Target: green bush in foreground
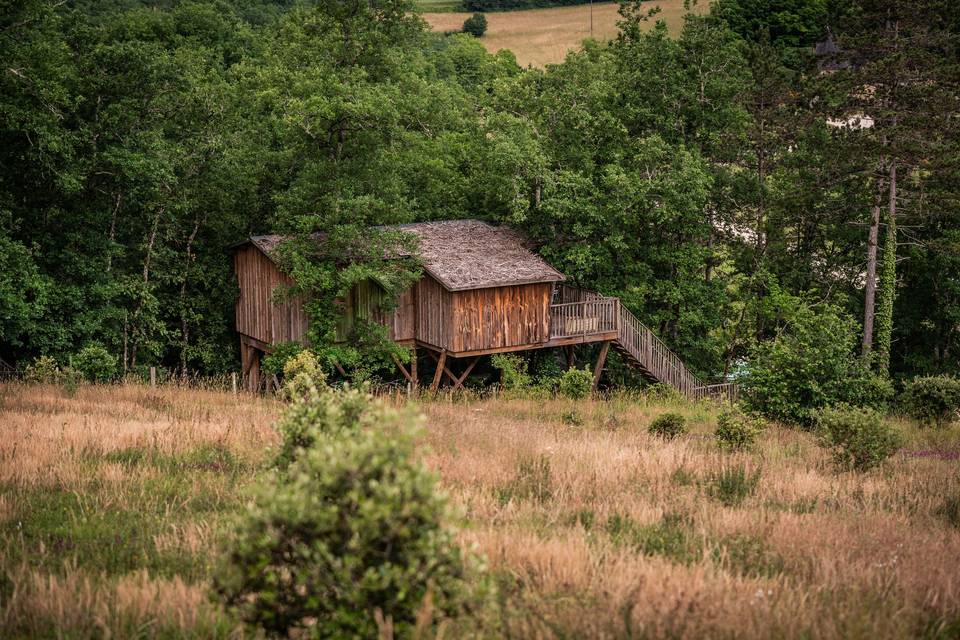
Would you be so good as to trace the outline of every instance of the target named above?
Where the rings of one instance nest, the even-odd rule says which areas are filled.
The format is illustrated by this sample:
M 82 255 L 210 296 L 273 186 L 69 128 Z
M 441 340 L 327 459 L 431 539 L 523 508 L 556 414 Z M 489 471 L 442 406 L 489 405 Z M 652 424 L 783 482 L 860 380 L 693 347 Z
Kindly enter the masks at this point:
M 591 394 L 593 385 L 593 375 L 587 368 L 582 369 L 572 368 L 565 371 L 560 378 L 558 390 L 561 395 L 572 399 L 582 399 L 587 397 Z
M 396 412 L 375 401 L 372 395 L 365 391 L 347 387 L 340 391 L 314 395 L 293 405 L 278 424 L 281 437 L 281 444 L 275 460 L 276 467 L 283 472 L 323 439 L 351 435 L 363 429 L 373 429 L 382 424 L 389 424 L 396 421 Z
M 841 405 L 822 409 L 816 413 L 816 423 L 821 442 L 832 451 L 835 462 L 842 468 L 859 471 L 865 471 L 878 465 L 898 450 L 902 445 L 902 436 L 886 423 L 880 412 L 867 408 L 860 408 Z
M 649 433 L 665 439 L 670 440 L 686 432 L 686 421 L 683 415 L 675 413 L 664 413 L 656 418 L 650 425 L 648 429 Z
M 960 379 L 951 376 L 944 375 L 917 378 L 907 384 L 903 394 L 904 404 L 910 415 L 920 422 L 926 424 L 935 424 L 938 428 L 948 424 L 955 419 L 960 411 Z
M 226 565 L 215 580 L 216 594 L 247 623 L 271 635 L 320 638 L 341 637 L 371 638 L 380 636 L 383 629 L 392 629 L 392 637 L 410 637 L 415 629 L 422 631 L 458 610 L 464 593 L 464 569 L 460 553 L 446 522 L 449 516 L 446 499 L 438 493 L 436 477 L 417 461 L 410 415 L 387 409 L 355 391 L 344 406 L 327 396 L 317 414 L 319 421 L 351 422 L 344 417 L 363 407 L 350 430 L 318 438 L 312 446 L 301 451 L 284 475 L 262 488 L 239 529 Z M 300 412 L 298 420 L 308 421 L 308 414 Z
M 754 445 L 757 437 L 762 431 L 763 422 L 759 420 L 751 418 L 735 411 L 728 411 L 720 414 L 715 432 L 715 439 L 721 448 L 729 450 L 738 450 L 750 448 Z

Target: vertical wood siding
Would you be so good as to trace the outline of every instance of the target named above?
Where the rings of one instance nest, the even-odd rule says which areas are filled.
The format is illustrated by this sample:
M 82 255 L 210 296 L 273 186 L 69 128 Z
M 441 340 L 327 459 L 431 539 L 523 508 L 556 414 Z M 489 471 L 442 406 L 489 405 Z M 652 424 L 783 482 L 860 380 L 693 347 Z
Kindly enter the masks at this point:
M 455 352 L 493 349 L 540 344 L 549 341 L 549 309 L 552 286 L 550 282 L 453 292 L 452 297 L 452 316 L 449 322 L 451 335 L 450 349 Z
M 236 326 L 238 332 L 269 344 L 301 340 L 306 333 L 308 321 L 301 302 L 297 300 L 291 300 L 277 305 L 273 303 L 272 294 L 277 287 L 292 284 L 292 280 L 281 272 L 272 261 L 254 246 L 246 246 L 235 251 L 234 259 L 240 294 L 236 302 Z
M 407 341 L 415 339 L 415 285 L 399 296 L 396 302 L 396 307 L 388 318 L 380 309 L 385 302 L 383 289 L 373 281 L 366 280 L 358 283 L 343 302 L 342 315 L 336 327 L 335 340 L 339 342 L 345 342 L 353 329 L 355 320 L 373 320 L 387 326 L 389 338 L 396 341 Z
M 449 344 L 452 294 L 429 275 L 425 274 L 423 278 L 417 283 L 415 296 L 416 302 L 416 337 L 425 343 L 442 348 L 449 348 Z
M 393 314 L 390 329 L 391 338 L 397 341 L 406 341 L 413 340 L 416 336 L 416 285 L 413 285 L 405 292 L 398 297 L 396 309 Z

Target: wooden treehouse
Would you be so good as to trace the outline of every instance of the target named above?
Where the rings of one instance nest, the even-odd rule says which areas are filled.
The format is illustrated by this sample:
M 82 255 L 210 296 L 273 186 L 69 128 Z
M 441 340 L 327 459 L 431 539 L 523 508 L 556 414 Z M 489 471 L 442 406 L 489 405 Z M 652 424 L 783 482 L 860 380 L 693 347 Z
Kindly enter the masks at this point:
M 344 328 L 355 318 L 372 318 L 387 326 L 390 339 L 414 351 L 409 367 L 398 361 L 396 366 L 413 386 L 420 384 L 417 365 L 419 350 L 424 350 L 437 364 L 429 386 L 435 391 L 445 376 L 453 389 L 461 387 L 482 355 L 593 343 L 602 345 L 594 370 L 594 387 L 599 380 L 609 348 L 614 347 L 649 380 L 670 385 L 689 397 L 726 396 L 734 392 L 732 385 L 704 385 L 658 338 L 615 298 L 568 286 L 563 275 L 526 247 L 521 236 L 512 230 L 473 220 L 457 220 L 401 225 L 395 228 L 417 235 L 424 274 L 419 281 L 401 295 L 389 316 L 378 311 L 382 289 L 372 280 L 356 286 L 344 303 Z M 240 294 L 236 304 L 236 328 L 240 335 L 244 382 L 250 390 L 260 387 L 259 359 L 279 342 L 303 340 L 309 321 L 297 300 L 274 304 L 272 296 L 275 287 L 292 284 L 272 260 L 271 254 L 282 240 L 281 236 L 254 236 L 233 248 Z

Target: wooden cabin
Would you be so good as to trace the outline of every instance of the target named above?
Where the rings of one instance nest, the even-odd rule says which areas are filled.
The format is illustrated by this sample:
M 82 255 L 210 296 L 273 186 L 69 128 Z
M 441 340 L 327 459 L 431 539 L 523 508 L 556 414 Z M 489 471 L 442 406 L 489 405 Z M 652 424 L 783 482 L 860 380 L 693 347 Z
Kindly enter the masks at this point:
M 390 339 L 415 351 L 408 368 L 398 361 L 396 366 L 413 386 L 419 385 L 416 353 L 422 348 L 437 363 L 431 385 L 435 390 L 445 375 L 454 388 L 461 386 L 481 355 L 589 343 L 603 343 L 594 372 L 594 382 L 598 381 L 609 345 L 614 344 L 652 380 L 664 381 L 693 396 L 702 385 L 675 355 L 614 298 L 566 286 L 563 275 L 530 250 L 518 232 L 476 220 L 457 220 L 409 224 L 392 227 L 415 235 L 424 273 L 420 280 L 401 295 L 389 317 L 381 311 L 384 290 L 371 280 L 357 285 L 344 302 L 343 322 L 337 336 L 345 340 L 354 319 L 373 319 L 387 326 Z M 273 290 L 293 283 L 279 269 L 270 256 L 283 239 L 279 236 L 254 236 L 234 247 L 234 261 L 240 293 L 236 303 L 236 327 L 240 336 L 244 378 L 249 389 L 260 385 L 259 360 L 279 342 L 304 340 L 309 322 L 298 300 L 276 302 Z

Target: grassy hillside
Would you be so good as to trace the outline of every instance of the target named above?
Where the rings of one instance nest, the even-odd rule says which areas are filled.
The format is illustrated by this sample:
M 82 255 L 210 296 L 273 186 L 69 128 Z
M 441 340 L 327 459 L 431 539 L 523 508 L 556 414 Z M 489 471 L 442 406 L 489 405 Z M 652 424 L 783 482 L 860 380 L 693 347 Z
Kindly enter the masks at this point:
M 463 4 L 461 0 L 417 0 L 416 5 L 418 8 L 426 12 L 435 12 L 458 11 L 463 10 Z
M 960 629 L 960 580 L 955 561 L 960 555 L 960 479 L 956 472 L 960 432 L 907 429 L 908 445 L 883 468 L 864 475 L 838 473 L 810 434 L 770 427 L 754 452 L 722 454 L 712 442 L 715 407 L 624 398 L 585 402 L 509 400 L 423 403 L 429 426 L 427 460 L 465 515 L 462 543 L 479 546 L 499 580 L 498 594 L 446 636 L 519 637 L 775 637 L 864 638 L 949 637 Z M 0 395 L 0 637 L 228 637 L 236 625 L 207 598 L 207 585 L 233 516 L 243 511 L 248 488 L 265 472 L 280 404 L 269 400 L 213 392 L 135 387 L 81 387 L 73 396 L 58 387 L 5 386 Z M 686 415 L 692 432 L 669 443 L 652 437 L 645 430 L 654 417 L 668 410 Z
M 490 13 L 486 14 L 489 26 L 487 33 L 481 40 L 489 51 L 495 52 L 501 49 L 511 49 L 522 66 L 531 65 L 536 67 L 562 62 L 568 51 L 578 48 L 584 39 L 591 37 L 590 22 L 590 5 L 568 7 Z M 617 35 L 618 3 L 604 2 L 593 5 L 593 37 L 604 41 Z M 471 14 L 445 11 L 441 12 L 427 12 L 422 15 L 436 31 L 461 30 L 464 20 Z M 650 6 L 660 6 L 662 10 L 657 19 L 666 21 L 672 31 L 682 28 L 682 18 L 686 12 L 683 0 L 663 0 L 658 2 L 650 2 Z M 442 0 L 425 0 L 422 4 L 426 12 L 431 5 L 450 4 Z M 704 11 L 705 2 L 694 10 Z

